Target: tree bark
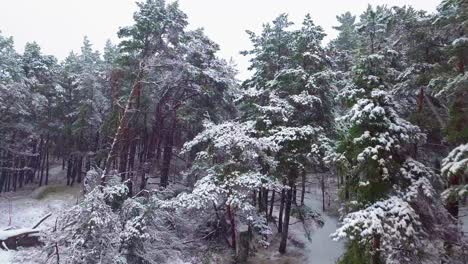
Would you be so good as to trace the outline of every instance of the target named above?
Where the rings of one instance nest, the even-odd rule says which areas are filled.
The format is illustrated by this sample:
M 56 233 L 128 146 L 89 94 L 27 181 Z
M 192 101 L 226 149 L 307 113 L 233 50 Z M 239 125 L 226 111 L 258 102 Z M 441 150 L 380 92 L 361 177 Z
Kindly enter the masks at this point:
M 177 126 L 177 124 L 176 115 L 174 111 L 173 116 L 172 125 L 170 129 L 166 132 L 165 141 L 165 145 L 164 150 L 162 167 L 161 172 L 161 178 L 160 183 L 161 187 L 165 188 L 168 184 L 169 174 L 172 157 L 173 146 L 174 138 L 174 132 Z
M 293 188 L 296 171 L 295 167 L 290 169 L 290 174 L 288 178 L 288 184 L 290 188 L 288 189 L 286 193 L 286 197 L 284 213 L 284 219 L 282 231 L 281 235 L 281 239 L 279 248 L 279 252 L 282 254 L 286 253 L 286 249 L 288 236 L 289 225 L 290 215 L 292 202 Z
M 45 181 L 45 185 L 48 185 L 49 179 L 49 154 L 50 136 L 51 135 L 47 134 L 46 147 L 46 170 Z
M 272 194 L 270 204 L 269 217 L 267 217 L 271 219 L 272 218 L 274 205 L 275 195 L 276 192 L 273 190 L 272 189 Z
M 231 245 L 234 250 L 236 249 L 236 228 L 234 214 L 231 209 L 230 205 L 227 205 L 227 212 L 231 227 L 231 241 L 232 245 Z
M 119 145 L 120 145 L 119 164 L 119 168 L 118 170 L 121 177 L 121 181 L 124 182 L 126 179 L 127 168 L 128 158 L 128 138 L 129 128 L 125 127 L 123 130 L 121 139 Z
M 278 219 L 279 217 L 278 224 L 278 232 L 281 233 L 283 232 L 283 215 L 284 211 L 285 197 L 286 193 L 284 187 L 281 192 L 281 197 L 279 213 Z
M 302 207 L 304 204 L 306 188 L 306 173 L 305 171 L 306 170 L 302 171 L 301 184 L 301 198 L 300 203 Z
M 325 178 L 323 172 L 321 175 L 321 183 L 322 199 L 322 211 L 325 211 L 326 207 L 325 209 Z
M 380 235 L 375 235 L 372 242 L 373 251 L 372 258 L 372 264 L 382 264 L 382 262 L 380 256 L 380 245 L 381 241 Z

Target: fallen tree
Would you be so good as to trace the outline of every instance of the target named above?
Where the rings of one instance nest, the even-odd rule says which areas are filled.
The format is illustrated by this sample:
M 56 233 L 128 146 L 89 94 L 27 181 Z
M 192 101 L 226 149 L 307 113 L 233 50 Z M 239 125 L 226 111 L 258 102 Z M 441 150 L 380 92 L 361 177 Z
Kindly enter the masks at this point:
M 8 228 L 0 232 L 0 248 L 6 250 L 15 249 L 19 246 L 26 247 L 36 246 L 41 244 L 38 236 L 34 236 L 32 235 L 37 234 L 41 231 L 38 228 L 40 224 L 41 224 L 48 218 L 53 214 L 49 213 L 43 217 L 31 228 L 15 228 L 17 229 Z

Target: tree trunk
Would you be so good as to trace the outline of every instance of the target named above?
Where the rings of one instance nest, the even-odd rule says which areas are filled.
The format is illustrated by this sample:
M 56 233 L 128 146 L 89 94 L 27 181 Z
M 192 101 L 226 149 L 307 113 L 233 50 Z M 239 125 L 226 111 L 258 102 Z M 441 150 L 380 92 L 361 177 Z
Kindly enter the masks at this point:
M 44 175 L 44 169 L 46 160 L 46 156 L 47 142 L 42 145 L 41 155 L 41 159 L 40 172 L 39 186 L 42 186 Z
M 446 207 L 449 213 L 456 219 L 460 218 L 459 217 L 459 203 L 458 199 L 449 199 L 447 202 Z M 455 186 L 460 184 L 461 182 L 461 177 L 458 175 L 454 175 L 449 178 L 449 186 Z
M 268 209 L 268 194 L 269 192 L 267 188 L 264 188 L 264 208 L 265 216 L 268 223 L 268 214 L 269 216 Z
M 121 177 L 121 181 L 124 182 L 126 179 L 127 170 L 128 156 L 128 137 L 129 129 L 130 128 L 126 127 L 123 130 L 121 140 L 119 144 L 120 144 L 119 165 L 119 170 L 118 170 Z
M 322 211 L 325 211 L 326 207 L 325 209 L 325 178 L 323 173 L 322 172 L 321 179 L 321 183 L 322 199 Z
M 83 160 L 83 156 L 80 155 L 79 160 L 78 158 L 77 169 L 77 173 L 76 175 L 77 179 L 77 183 L 81 183 L 82 177 Z
M 240 225 L 238 232 L 238 236 L 236 248 L 236 263 L 247 263 L 248 258 L 250 249 L 250 242 L 252 238 L 252 233 L 250 229 L 247 225 L 242 225 L 241 227 Z
M 253 197 L 252 202 L 253 206 L 255 207 L 257 204 L 257 191 L 255 190 L 253 190 L 252 199 Z
M 49 177 L 49 148 L 50 142 L 49 144 L 50 138 L 49 134 L 47 134 L 46 147 L 46 151 L 45 156 L 46 154 L 46 170 L 45 181 L 45 185 L 48 185 Z
M 270 204 L 269 217 L 267 217 L 271 219 L 272 218 L 274 205 L 275 195 L 276 192 L 273 190 L 272 189 L 272 194 Z
M 130 138 L 130 146 L 128 162 L 128 171 L 127 173 L 128 177 L 128 181 L 127 185 L 129 189 L 129 196 L 132 196 L 133 192 L 133 188 L 132 190 L 135 173 L 134 171 L 136 150 L 137 145 L 137 141 L 131 137 Z M 134 133 L 131 133 L 131 135 L 134 135 Z
M 232 245 L 231 245 L 234 250 L 236 250 L 236 229 L 234 213 L 233 213 L 231 208 L 230 205 L 227 205 L 227 212 L 231 227 L 231 241 Z
M 278 224 L 278 232 L 281 233 L 283 232 L 283 217 L 285 201 L 285 189 L 283 188 L 281 192 L 281 196 L 280 207 L 279 214 L 278 219 L 279 217 Z
M 301 182 L 301 198 L 300 203 L 302 207 L 304 204 L 306 188 L 306 174 L 305 169 L 302 173 Z
M 350 176 L 347 174 L 346 173 L 344 185 L 345 185 L 345 201 L 349 201 L 350 198 L 349 185 Z
M 258 204 L 259 212 L 265 211 L 264 210 L 262 195 L 262 190 L 260 187 L 258 190 L 258 197 L 257 195 L 258 200 Z
M 16 192 L 17 188 L 18 172 L 16 169 L 12 174 L 13 174 L 13 191 Z M 13 160 L 13 164 L 12 168 L 15 169 L 17 168 L 18 164 L 17 160 L 19 160 L 14 156 Z
M 296 206 L 297 204 L 297 187 L 298 186 L 294 185 L 292 193 L 292 201 Z
M 372 242 L 373 251 L 372 258 L 372 264 L 382 264 L 380 256 L 380 245 L 381 241 L 380 235 L 375 235 Z
M 286 193 L 286 197 L 284 215 L 284 220 L 283 225 L 279 250 L 280 253 L 283 254 L 286 252 L 286 248 L 287 244 L 288 234 L 290 215 L 292 202 L 293 189 L 296 170 L 295 168 L 291 168 L 290 171 L 289 179 L 288 180 L 289 188 Z
M 72 169 L 72 160 L 71 155 L 69 158 L 68 156 L 67 163 L 67 171 L 66 175 L 67 181 L 67 186 L 70 185 L 71 185 Z
M 173 117 L 172 124 L 171 128 L 167 131 L 165 138 L 165 144 L 163 156 L 163 160 L 161 172 L 161 178 L 160 183 L 161 187 L 165 188 L 168 185 L 169 173 L 171 163 L 173 147 L 174 136 L 174 132 L 176 128 L 177 124 L 176 116 L 174 111 Z

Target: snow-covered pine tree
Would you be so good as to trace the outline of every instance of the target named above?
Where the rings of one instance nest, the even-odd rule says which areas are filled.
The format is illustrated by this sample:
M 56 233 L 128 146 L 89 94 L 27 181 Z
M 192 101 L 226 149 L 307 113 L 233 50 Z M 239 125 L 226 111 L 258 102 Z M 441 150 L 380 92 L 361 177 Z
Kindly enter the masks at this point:
M 61 262 L 73 264 L 80 263 L 87 264 L 110 263 L 120 264 L 131 263 L 169 263 L 173 260 L 187 254 L 189 259 L 194 257 L 189 255 L 195 250 L 199 250 L 201 245 L 197 243 L 189 244 L 183 242 L 187 237 L 194 236 L 191 226 L 196 224 L 199 218 L 193 219 L 189 217 L 167 209 L 167 204 L 161 204 L 162 200 L 175 195 L 170 191 L 164 194 L 146 193 L 142 195 L 131 197 L 126 183 L 121 181 L 121 177 L 117 175 L 109 175 L 105 186 L 100 186 L 102 171 L 93 169 L 87 172 L 84 188 L 86 192 L 82 200 L 59 216 L 56 227 L 52 230 L 47 232 L 47 248 L 52 249 L 57 247 Z
M 332 27 L 339 32 L 337 38 L 332 41 L 332 45 L 338 49 L 344 51 L 342 50 L 352 51 L 357 48 L 357 43 L 358 37 L 357 39 L 356 24 L 356 16 L 354 16 L 349 12 L 345 13 L 335 17 L 340 24 L 340 25 Z
M 468 169 L 468 144 L 463 144 L 453 149 L 442 161 L 441 168 L 441 173 L 445 180 L 448 184 L 448 188 L 444 191 L 443 196 L 446 203 L 447 210 L 452 214 L 452 216 L 458 219 L 459 215 L 459 210 L 460 202 L 464 200 L 468 193 L 467 177 Z
M 276 142 L 270 138 L 261 136 L 256 129 L 254 121 L 239 122 L 229 121 L 218 125 L 211 123 L 206 123 L 205 130 L 184 146 L 185 151 L 198 151 L 189 175 L 201 178 L 196 182 L 192 192 L 179 195 L 175 200 L 169 201 L 167 206 L 178 209 L 188 209 L 205 210 L 212 209 L 225 211 L 229 224 L 230 242 L 232 247 L 236 249 L 237 233 L 237 225 L 248 225 L 252 230 L 261 235 L 260 242 L 266 244 L 265 236 L 271 233 L 266 220 L 267 216 L 257 211 L 254 204 L 256 197 L 252 198 L 254 191 L 261 189 L 280 191 L 283 186 L 272 177 L 269 173 L 274 170 L 277 165 L 276 161 L 270 155 L 278 149 Z
M 144 62 L 144 74 L 138 84 L 136 103 L 131 105 L 136 109 L 145 109 L 145 111 L 132 111 L 131 124 L 121 140 L 120 159 L 120 172 L 124 177 L 133 175 L 125 172 L 134 170 L 137 164 L 128 153 L 134 151 L 138 141 L 131 138 L 138 138 L 146 146 L 140 162 L 149 168 L 147 172 L 160 175 L 160 185 L 166 187 L 169 183 L 170 171 L 184 142 L 190 140 L 203 129 L 201 120 L 208 118 L 216 122 L 234 113 L 232 88 L 237 85 L 234 77 L 236 73 L 232 66 L 216 56 L 219 47 L 205 35 L 202 29 L 187 30 L 187 15 L 181 11 L 177 2 L 169 3 L 163 0 L 146 0 L 138 3 L 139 8 L 134 16 L 135 24 L 119 30 L 119 36 L 122 40 L 120 44 L 122 67 L 134 71 L 139 62 Z M 140 188 L 146 188 L 147 175 L 143 173 L 137 177 L 140 178 Z M 133 82 L 134 76 L 130 75 L 124 78 L 124 82 Z M 128 156 L 129 160 L 124 159 Z
M 468 114 L 467 110 L 468 102 L 468 91 L 467 87 L 468 83 L 468 78 L 466 74 L 466 66 L 468 59 L 468 3 L 463 0 L 446 0 L 441 2 L 435 22 L 439 29 L 438 33 L 439 37 L 443 39 L 445 46 L 442 52 L 448 59 L 437 68 L 437 78 L 432 79 L 430 85 L 434 95 L 442 100 L 449 108 L 449 119 L 446 128 L 446 134 L 450 143 L 459 144 L 465 143 L 468 139 Z
M 103 159 L 102 150 L 107 142 L 107 135 L 102 127 L 110 112 L 111 108 L 110 82 L 108 76 L 108 65 L 102 60 L 99 52 L 93 50 L 92 44 L 87 37 L 85 37 L 79 55 L 71 52 L 65 59 L 61 66 L 58 79 L 64 95 L 58 101 L 60 112 L 61 128 L 56 151 L 63 156 L 63 162 L 67 169 L 67 184 L 72 185 L 76 182 L 81 183 L 82 177 L 82 170 L 86 171 L 90 169 L 92 163 L 100 164 L 100 161 Z
M 336 239 L 349 238 L 348 249 L 340 263 L 410 263 L 420 258 L 442 260 L 450 257 L 439 242 L 451 236 L 451 243 L 456 243 L 457 235 L 452 221 L 442 206 L 439 195 L 441 184 L 440 178 L 422 164 L 411 159 L 415 155 L 414 146 L 422 142 L 424 137 L 419 128 L 409 123 L 398 115 L 395 101 L 389 92 L 393 87 L 393 79 L 392 60 L 395 55 L 393 51 L 371 43 L 379 52 L 360 57 L 353 71 L 353 84 L 347 87 L 341 94 L 353 105 L 348 113 L 341 118 L 345 124 L 344 134 L 339 143 L 337 161 L 347 173 L 347 178 L 343 192 L 345 201 L 343 224 L 333 235 Z M 439 224 L 445 227 L 441 230 L 437 228 Z M 427 251 L 429 243 L 431 249 Z
M 254 71 L 253 77 L 245 82 L 243 86 L 247 90 L 242 102 L 245 118 L 256 121 L 259 132 L 273 139 L 280 147 L 274 156 L 278 164 L 275 174 L 277 178 L 290 188 L 284 191 L 279 215 L 279 230 L 282 234 L 279 251 L 283 254 L 286 250 L 290 213 L 296 192 L 296 182 L 300 176 L 305 177 L 306 170 L 311 169 L 316 172 L 325 170 L 322 158 L 326 150 L 327 142 L 327 135 L 333 134 L 331 98 L 333 93 L 332 81 L 334 77 L 333 73 L 329 70 L 329 59 L 321 45 L 324 35 L 323 30 L 314 24 L 310 16 L 306 16 L 300 29 L 293 30 L 289 28 L 292 24 L 284 14 L 276 18 L 272 24 L 266 24 L 260 36 L 250 32 L 250 36 L 254 49 L 244 53 L 252 56 L 251 61 L 251 67 Z M 322 127 L 329 127 L 326 132 Z

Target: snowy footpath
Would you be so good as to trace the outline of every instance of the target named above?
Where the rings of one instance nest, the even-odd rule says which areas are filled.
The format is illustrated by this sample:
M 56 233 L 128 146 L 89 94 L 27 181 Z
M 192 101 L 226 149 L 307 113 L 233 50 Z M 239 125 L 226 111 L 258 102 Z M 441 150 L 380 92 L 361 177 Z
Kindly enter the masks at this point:
M 320 213 L 325 224 L 321 227 L 314 225 L 307 227 L 307 232 L 302 222 L 292 216 L 289 232 L 288 247 L 286 254 L 282 255 L 277 251 L 279 244 L 279 236 L 274 237 L 268 249 L 257 248 L 255 255 L 249 260 L 248 264 L 335 264 L 345 250 L 343 241 L 334 241 L 330 238 L 330 234 L 334 233 L 338 226 L 338 220 L 336 216 L 331 215 L 327 212 L 322 212 L 322 199 L 320 190 L 317 186 L 309 187 L 305 196 L 305 204 L 315 211 Z M 308 231 L 311 234 L 307 236 Z
M 334 233 L 338 226 L 338 220 L 336 216 L 331 216 L 326 212 L 321 212 L 322 205 L 321 194 L 318 189 L 313 189 L 311 193 L 307 193 L 305 197 L 305 204 L 316 211 L 321 213 L 324 221 L 324 226 L 311 232 L 311 240 L 306 243 L 305 251 L 306 261 L 307 264 L 332 264 L 336 263 L 338 259 L 344 252 L 344 241 L 334 241 L 330 238 L 330 234 Z

